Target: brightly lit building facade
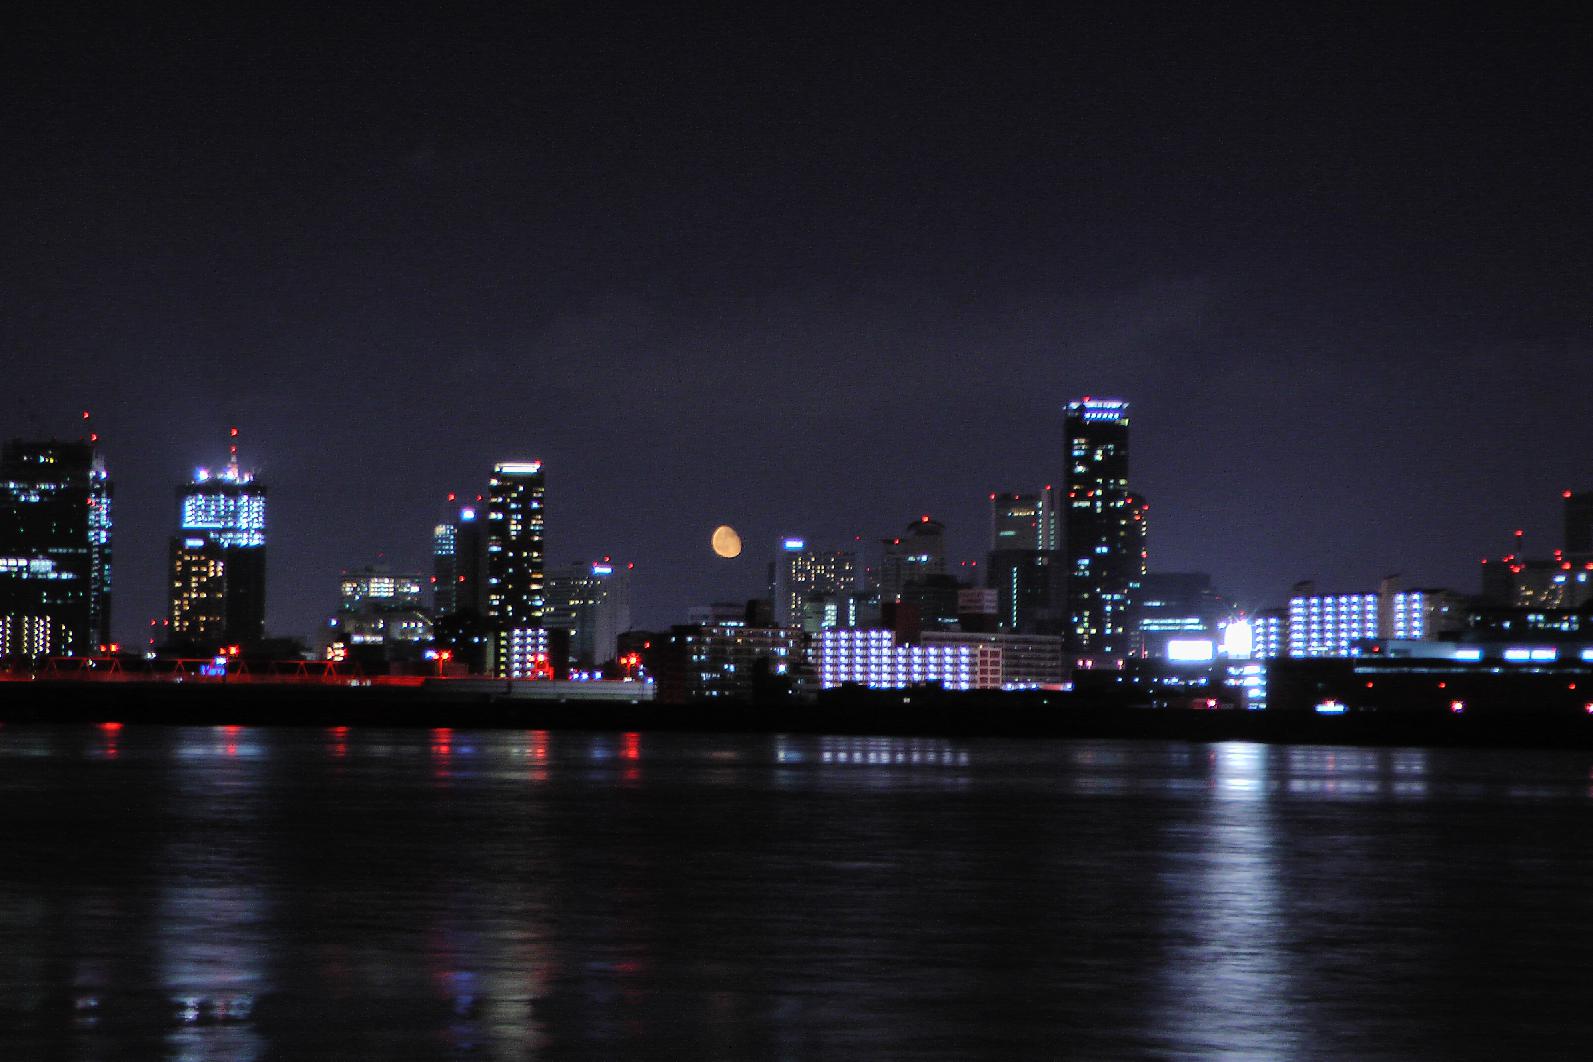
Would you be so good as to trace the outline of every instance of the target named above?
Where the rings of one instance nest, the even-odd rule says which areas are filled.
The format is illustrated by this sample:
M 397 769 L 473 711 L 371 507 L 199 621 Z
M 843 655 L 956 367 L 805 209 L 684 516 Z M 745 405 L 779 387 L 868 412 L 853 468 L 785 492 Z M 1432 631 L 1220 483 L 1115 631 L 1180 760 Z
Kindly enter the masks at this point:
M 1463 625 L 1464 603 L 1458 596 L 1444 589 L 1397 589 L 1390 587 L 1380 593 L 1381 608 L 1380 627 L 1383 637 L 1399 639 L 1424 639 L 1458 629 Z
M 967 642 L 910 644 L 899 644 L 892 630 L 866 629 L 825 631 L 814 642 L 814 663 L 820 688 L 827 689 L 845 685 L 857 685 L 875 689 L 903 689 L 925 685 L 937 685 L 950 691 L 1002 688 L 1001 650 L 992 646 Z
M 545 607 L 544 564 L 544 473 L 541 461 L 496 463 L 489 481 L 486 548 L 487 618 L 494 631 L 494 673 L 509 678 L 517 666 L 516 637 L 523 643 L 527 632 L 542 627 Z
M 1251 618 L 1253 651 L 1254 658 L 1263 660 L 1278 658 L 1288 654 L 1289 644 L 1289 612 L 1285 609 L 1273 608 L 1259 611 Z
M 1147 565 L 1147 504 L 1129 490 L 1129 418 L 1127 401 L 1086 397 L 1068 404 L 1065 414 L 1064 547 L 1066 570 L 1066 636 L 1070 652 L 1081 657 L 1126 657 L 1137 650 L 1137 631 L 1132 621 L 1134 605 Z
M 110 645 L 111 545 L 111 485 L 92 436 L 82 443 L 9 441 L 0 452 L 0 659 L 31 660 L 52 656 L 91 655 Z
M 495 657 L 495 667 L 499 677 L 513 679 L 552 679 L 556 675 L 550 649 L 550 639 L 547 629 L 538 628 L 516 628 L 501 632 L 500 643 L 503 648 Z
M 1349 657 L 1354 642 L 1380 637 L 1380 610 L 1379 595 L 1375 593 L 1321 594 L 1308 590 L 1291 596 L 1288 612 L 1288 657 Z
M 173 539 L 168 572 L 169 612 L 173 641 L 247 645 L 264 638 L 265 616 L 267 517 L 265 487 L 252 472 L 239 466 L 236 442 L 231 445 L 228 465 L 217 471 L 199 467 L 190 482 L 179 489 L 179 534 Z

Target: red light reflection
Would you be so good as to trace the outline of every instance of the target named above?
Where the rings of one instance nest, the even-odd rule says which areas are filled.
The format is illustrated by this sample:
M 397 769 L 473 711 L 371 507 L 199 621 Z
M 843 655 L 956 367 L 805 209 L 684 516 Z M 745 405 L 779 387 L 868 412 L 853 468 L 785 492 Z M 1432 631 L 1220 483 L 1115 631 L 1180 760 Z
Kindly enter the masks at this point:
M 103 722 L 97 725 L 103 736 L 104 742 L 104 757 L 113 760 L 119 756 L 118 740 L 123 724 L 119 722 Z

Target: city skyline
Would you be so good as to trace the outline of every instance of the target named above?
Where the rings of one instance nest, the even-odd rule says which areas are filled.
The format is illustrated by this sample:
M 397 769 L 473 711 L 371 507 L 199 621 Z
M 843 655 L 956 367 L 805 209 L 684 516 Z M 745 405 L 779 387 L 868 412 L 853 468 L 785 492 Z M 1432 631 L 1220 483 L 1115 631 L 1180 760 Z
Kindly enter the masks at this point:
M 1253 613 L 1288 603 L 1292 592 L 1288 587 L 1304 580 L 1347 589 L 1374 586 L 1385 576 L 1396 570 L 1406 585 L 1441 586 L 1459 594 L 1487 596 L 1476 561 L 1497 560 L 1499 554 L 1529 558 L 1552 558 L 1557 566 L 1562 536 L 1582 534 L 1580 511 L 1570 504 L 1574 497 L 1581 506 L 1587 492 L 1567 487 L 1550 492 L 1555 511 L 1542 522 L 1547 525 L 1529 536 L 1521 526 L 1499 533 L 1500 550 L 1483 550 L 1483 556 L 1473 559 L 1468 571 L 1462 570 L 1459 578 L 1447 582 L 1413 574 L 1428 570 L 1412 553 L 1362 570 L 1379 570 L 1376 576 L 1355 581 L 1320 576 L 1320 570 L 1309 571 L 1273 588 L 1249 597 L 1223 583 L 1219 576 L 1213 580 L 1247 612 Z M 718 560 L 717 568 L 725 578 L 707 584 L 708 592 L 698 598 L 668 597 L 657 591 L 637 596 L 650 598 L 651 615 L 636 609 L 636 629 L 662 629 L 681 621 L 689 608 L 715 601 L 736 601 L 769 595 L 768 572 L 792 541 L 789 529 L 765 544 L 745 535 L 749 549 L 733 561 Z M 418 511 L 398 516 L 402 528 L 411 524 L 421 543 L 417 549 L 412 542 L 397 550 L 374 549 L 338 568 L 330 584 L 334 590 L 312 586 L 306 595 L 323 597 L 318 613 L 300 630 L 273 621 L 268 610 L 265 631 L 270 636 L 295 638 L 312 637 L 335 607 L 336 577 L 351 569 L 377 564 L 388 570 L 437 572 L 436 535 L 445 524 L 438 524 Z M 118 510 L 115 531 L 118 584 L 114 600 L 119 604 L 113 616 L 112 640 L 131 645 L 142 644 L 149 633 L 148 619 L 167 620 L 171 614 L 169 602 L 172 554 L 161 557 L 167 588 L 161 610 L 141 619 L 136 609 L 129 614 L 118 614 L 127 607 L 126 593 L 122 588 L 122 573 L 129 566 L 136 567 L 142 551 L 121 526 Z M 991 504 L 1001 492 L 988 492 L 977 501 L 983 505 L 983 528 L 947 527 L 948 537 L 958 544 L 946 551 L 948 571 L 975 586 L 984 586 L 983 577 L 968 569 L 970 559 L 984 566 L 991 541 Z M 444 507 L 436 510 L 457 521 L 464 512 L 479 513 L 484 523 L 489 505 L 488 486 L 483 486 L 479 495 L 450 490 Z M 1209 573 L 1220 570 L 1219 566 L 1197 557 L 1181 567 L 1159 562 L 1162 546 L 1160 520 L 1168 514 L 1158 509 L 1149 570 L 1153 572 L 1199 571 Z M 865 534 L 829 539 L 809 535 L 809 542 L 819 548 L 856 548 L 859 566 L 880 562 L 882 558 L 869 552 L 870 538 Z M 274 596 L 271 589 L 283 583 L 290 589 L 305 585 L 307 578 L 302 568 L 290 560 L 274 564 L 267 583 L 267 601 Z M 579 547 L 564 548 L 556 537 L 547 543 L 545 565 L 560 567 L 590 563 L 589 558 L 581 561 Z M 189 484 L 178 489 L 180 498 L 199 484 L 226 479 L 227 470 L 213 474 L 203 466 L 192 470 Z M 1085 398 L 1062 403 L 1058 411 L 1059 440 L 1068 409 L 1103 400 Z M 106 466 L 104 438 L 96 430 L 93 445 L 97 461 Z M 231 469 L 237 470 L 237 428 L 229 428 Z M 119 508 L 125 488 L 117 477 L 114 465 L 109 465 L 110 484 L 117 490 Z M 544 474 L 541 461 L 507 463 L 512 467 L 534 468 L 539 481 Z M 908 530 L 931 519 L 927 513 L 907 522 Z M 244 473 L 245 482 L 253 482 L 259 469 L 252 464 Z M 709 553 L 706 532 L 711 529 L 703 529 L 701 551 Z M 173 550 L 183 537 L 181 528 L 174 539 L 168 534 Z M 1506 517 L 1500 521 L 1501 527 L 1524 522 Z M 1136 416 L 1136 448 L 1143 428 Z M 1136 462 L 1134 482 L 1139 484 L 1142 475 Z M 1140 505 L 1138 490 L 1126 495 Z M 590 555 L 609 554 L 601 545 Z M 1108 405 L 1119 405 L 1120 399 L 1104 399 Z M 68 440 L 52 438 L 51 443 L 70 444 Z M 871 540 L 876 552 L 880 549 L 880 539 Z M 281 499 L 273 494 L 273 513 Z M 551 503 L 556 512 L 560 501 L 556 496 Z M 275 520 L 273 516 L 272 543 L 276 540 Z M 456 500 L 461 497 L 476 500 L 468 504 Z M 732 592 L 737 587 L 744 587 L 745 593 Z M 490 482 L 490 470 L 482 482 Z M 1054 478 L 1066 481 L 1065 473 Z M 1120 402 L 1124 409 L 1133 403 Z M 419 557 L 413 564 L 408 556 Z M 644 558 L 642 572 L 648 571 Z M 647 588 L 645 577 L 639 584 Z M 505 463 L 493 462 L 493 468 Z M 1184 555 L 1178 549 L 1172 555 Z

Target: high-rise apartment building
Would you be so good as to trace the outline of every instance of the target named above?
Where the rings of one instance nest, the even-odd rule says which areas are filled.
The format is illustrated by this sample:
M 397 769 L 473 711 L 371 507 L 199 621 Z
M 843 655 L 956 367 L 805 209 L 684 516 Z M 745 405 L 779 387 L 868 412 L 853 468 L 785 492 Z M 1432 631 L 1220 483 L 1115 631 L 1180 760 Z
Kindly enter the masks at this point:
M 1290 657 L 1349 657 L 1354 642 L 1380 637 L 1380 596 L 1375 593 L 1319 594 L 1309 582 L 1298 585 L 1290 599 L 1288 617 L 1287 652 Z
M 228 463 L 222 470 L 197 469 L 191 482 L 178 489 L 180 517 L 179 534 L 173 539 L 169 575 L 171 635 L 173 642 L 251 644 L 264 638 L 266 573 L 266 489 L 252 471 L 239 467 L 235 427 Z
M 522 632 L 542 629 L 545 606 L 544 567 L 544 473 L 541 461 L 496 463 L 489 481 L 487 545 L 487 616 L 495 634 L 494 672 L 501 677 L 514 677 L 528 641 Z
M 110 644 L 111 540 L 111 486 L 91 436 L 87 442 L 9 442 L 0 452 L 0 658 L 32 660 L 48 656 L 90 655 Z
M 1064 633 L 1070 650 L 1076 655 L 1126 656 L 1136 650 L 1136 632 L 1132 618 L 1134 602 L 1146 569 L 1146 503 L 1129 490 L 1129 422 L 1127 401 L 1086 397 L 1068 404 L 1065 415 L 1065 446 L 1064 509 L 1067 618 Z

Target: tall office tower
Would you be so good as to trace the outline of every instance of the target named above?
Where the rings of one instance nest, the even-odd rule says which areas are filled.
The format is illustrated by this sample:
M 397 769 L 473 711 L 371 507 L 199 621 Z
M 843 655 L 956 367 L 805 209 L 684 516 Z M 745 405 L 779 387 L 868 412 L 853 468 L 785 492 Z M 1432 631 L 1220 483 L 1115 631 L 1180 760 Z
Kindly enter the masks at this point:
M 251 471 L 239 467 L 236 428 L 232 428 L 228 464 L 218 472 L 199 467 L 190 483 L 178 489 L 181 527 L 171 546 L 170 611 L 172 637 L 175 642 L 211 642 L 248 645 L 264 638 L 266 562 L 266 488 Z
M 1568 490 L 1562 492 L 1564 503 L 1564 529 L 1563 552 L 1569 555 L 1593 555 L 1593 490 L 1575 492 Z
M 0 658 L 33 659 L 46 656 L 89 655 L 110 644 L 111 538 L 111 486 L 91 435 L 88 441 L 72 443 L 11 441 L 0 452 Z
M 1046 548 L 1041 545 L 1042 523 L 1049 523 L 1044 516 L 1045 497 L 1042 493 L 1019 492 L 995 492 L 990 495 L 991 509 L 991 551 L 1017 550 L 1030 551 Z
M 946 572 L 944 525 L 926 515 L 905 528 L 900 536 L 884 540 L 884 550 L 879 583 L 881 601 L 886 603 L 898 600 L 902 591 L 909 583 L 922 581 L 931 576 L 944 576 Z
M 524 648 L 535 643 L 524 632 L 542 629 L 545 604 L 544 585 L 544 473 L 541 461 L 496 463 L 489 481 L 487 547 L 487 617 L 494 630 L 494 672 L 500 677 L 521 677 L 541 668 L 521 666 L 536 655 Z
M 484 615 L 486 611 L 486 537 L 479 509 L 474 504 L 460 507 L 454 520 L 436 525 L 433 532 L 433 612 L 440 617 L 463 611 Z
M 1063 592 L 1057 577 L 1062 571 L 1056 552 L 1057 524 L 1053 488 L 1048 485 L 1042 492 L 996 492 L 991 494 L 991 545 L 986 567 L 986 585 L 998 594 L 997 621 L 1001 631 L 1037 634 L 1054 633 L 1060 626 L 1057 615 Z
M 997 592 L 997 628 L 1005 632 L 1031 634 L 1053 634 L 1061 629 L 1065 582 L 1061 556 L 1056 550 L 1000 550 L 990 552 L 986 567 L 986 586 Z
M 1087 397 L 1068 404 L 1065 416 L 1065 488 L 1066 640 L 1074 654 L 1125 656 L 1135 651 L 1137 640 L 1132 620 L 1133 600 L 1146 566 L 1145 503 L 1129 491 L 1128 402 Z
M 781 541 L 772 566 L 771 592 L 774 625 L 781 627 L 801 627 L 812 632 L 841 624 L 849 603 L 845 598 L 857 590 L 859 573 L 856 553 L 852 551 L 809 549 L 804 539 L 786 536 Z
M 570 662 L 585 667 L 601 666 L 615 658 L 619 636 L 630 628 L 630 566 L 614 564 L 608 557 L 597 562 L 564 566 L 547 572 L 544 626 L 549 630 L 569 630 Z

